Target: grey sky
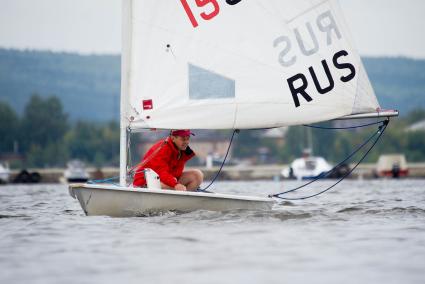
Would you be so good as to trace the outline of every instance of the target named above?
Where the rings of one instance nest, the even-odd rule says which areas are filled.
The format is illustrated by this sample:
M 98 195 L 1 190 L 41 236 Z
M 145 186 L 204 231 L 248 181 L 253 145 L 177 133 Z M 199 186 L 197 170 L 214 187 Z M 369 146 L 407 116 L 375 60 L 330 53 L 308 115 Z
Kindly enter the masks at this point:
M 0 47 L 17 48 L 25 48 L 86 53 L 119 53 L 121 41 L 121 0 L 0 0 Z M 340 0 L 341 4 L 359 50 L 362 55 L 383 56 L 407 56 L 417 58 L 425 58 L 425 37 L 423 36 L 425 27 L 425 0 Z

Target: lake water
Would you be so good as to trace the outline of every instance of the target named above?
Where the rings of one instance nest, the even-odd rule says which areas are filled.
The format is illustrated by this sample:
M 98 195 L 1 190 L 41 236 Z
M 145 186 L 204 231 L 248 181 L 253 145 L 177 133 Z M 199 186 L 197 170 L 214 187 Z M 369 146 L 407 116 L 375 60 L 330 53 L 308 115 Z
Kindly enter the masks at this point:
M 233 283 L 425 283 L 425 180 L 376 180 L 372 181 L 345 181 L 328 193 L 313 199 L 294 202 L 283 202 L 271 211 L 195 212 L 184 214 L 167 213 L 160 216 L 127 218 L 86 217 L 77 202 L 68 195 L 67 187 L 63 185 L 0 186 L 0 283 Z M 260 195 L 279 192 L 300 184 L 296 181 L 274 182 L 263 181 L 259 182 L 218 182 L 213 187 L 215 191 L 220 192 Z M 332 184 L 326 180 L 303 192 L 308 194 Z

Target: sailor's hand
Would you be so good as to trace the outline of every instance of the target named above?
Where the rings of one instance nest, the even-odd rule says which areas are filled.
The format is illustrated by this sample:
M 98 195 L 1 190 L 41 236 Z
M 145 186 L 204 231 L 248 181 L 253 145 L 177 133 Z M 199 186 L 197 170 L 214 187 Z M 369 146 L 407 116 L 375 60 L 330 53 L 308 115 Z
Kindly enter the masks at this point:
M 176 184 L 174 188 L 175 190 L 180 191 L 184 191 L 188 190 L 185 188 L 187 187 L 181 184 Z

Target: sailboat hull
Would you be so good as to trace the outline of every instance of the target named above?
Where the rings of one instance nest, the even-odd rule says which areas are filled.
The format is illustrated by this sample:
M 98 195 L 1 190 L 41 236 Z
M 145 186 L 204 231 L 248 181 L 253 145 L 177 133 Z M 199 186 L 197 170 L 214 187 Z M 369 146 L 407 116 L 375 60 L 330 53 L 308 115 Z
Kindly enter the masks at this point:
M 254 210 L 270 210 L 275 202 L 272 198 L 253 197 L 201 192 L 181 192 L 169 190 L 153 189 L 148 189 L 102 185 L 74 184 L 69 186 L 70 195 L 78 200 L 85 214 L 89 216 L 100 215 L 104 215 L 114 217 L 126 217 L 141 216 L 171 211 L 188 212 L 199 210 L 224 211 L 241 209 Z

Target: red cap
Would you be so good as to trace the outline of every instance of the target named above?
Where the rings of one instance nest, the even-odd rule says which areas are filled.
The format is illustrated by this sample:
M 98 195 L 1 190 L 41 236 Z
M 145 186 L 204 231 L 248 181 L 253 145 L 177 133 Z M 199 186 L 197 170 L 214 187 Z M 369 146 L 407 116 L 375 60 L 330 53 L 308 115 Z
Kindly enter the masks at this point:
M 171 133 L 172 136 L 179 136 L 184 137 L 192 135 L 193 135 L 195 134 L 191 132 L 190 129 L 183 129 L 181 130 L 173 130 Z

